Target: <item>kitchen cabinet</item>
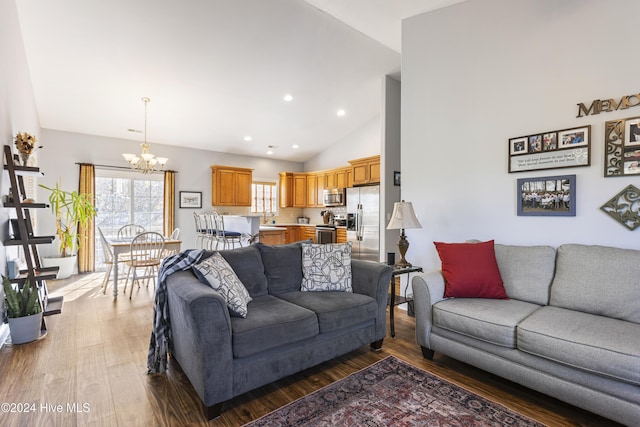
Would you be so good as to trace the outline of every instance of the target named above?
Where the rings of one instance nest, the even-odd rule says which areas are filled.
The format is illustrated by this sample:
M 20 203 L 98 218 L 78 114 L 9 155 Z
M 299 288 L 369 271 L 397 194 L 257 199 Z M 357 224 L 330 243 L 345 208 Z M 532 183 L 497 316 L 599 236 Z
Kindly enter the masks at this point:
M 315 226 L 305 226 L 303 227 L 302 228 L 302 240 L 307 240 L 311 239 L 315 244 L 316 240 L 316 230 Z
M 286 226 L 285 230 L 285 236 L 284 240 L 286 244 L 297 242 L 298 241 L 303 239 L 299 236 L 301 236 L 301 232 L 302 230 L 300 226 L 294 226 Z
M 323 206 L 318 204 L 318 187 L 319 175 L 315 174 L 309 174 L 306 178 L 306 187 L 307 191 L 306 200 L 306 207 L 312 207 Z
M 347 234 L 346 227 L 337 227 L 336 232 L 336 243 L 346 243 L 347 241 Z
M 323 207 L 322 193 L 324 189 L 324 174 L 312 174 L 302 173 L 280 172 L 280 207 L 284 208 L 289 207 L 303 208 L 312 207 Z
M 374 156 L 350 161 L 348 162 L 352 164 L 353 185 L 362 185 L 378 183 L 380 182 L 380 156 Z
M 267 228 L 269 229 L 259 229 L 259 241 L 264 244 L 270 245 L 283 244 L 285 243 L 285 238 L 286 228 L 272 227 Z
M 351 166 L 322 171 L 308 172 L 280 172 L 280 207 L 285 208 L 289 207 L 304 208 L 323 207 L 323 193 L 324 189 L 345 188 L 350 188 L 356 185 L 380 184 L 380 155 L 348 161 Z
M 307 175 L 307 203 L 306 207 L 324 207 L 323 194 L 324 189 L 327 188 L 326 183 L 326 174 L 314 172 Z
M 320 172 L 317 176 L 316 183 L 316 207 L 324 207 L 323 194 L 324 190 L 326 187 L 325 174 Z
M 279 181 L 280 187 L 280 193 L 279 204 L 281 208 L 292 207 L 293 205 L 293 173 L 285 172 L 281 172 Z
M 212 206 L 251 206 L 251 197 L 252 169 L 233 167 L 228 166 L 212 165 Z
M 307 205 L 307 174 L 303 173 L 293 173 L 293 207 L 300 208 L 305 208 Z
M 325 172 L 324 177 L 325 175 L 325 184 L 328 189 L 336 188 L 336 178 L 335 174 L 333 170 L 330 170 Z
M 340 169 L 335 169 L 327 171 L 325 175 L 326 179 L 326 188 L 347 188 L 347 168 L 338 168 Z
M 343 168 L 336 170 L 335 175 L 336 187 L 339 188 L 346 188 L 347 186 L 347 168 Z

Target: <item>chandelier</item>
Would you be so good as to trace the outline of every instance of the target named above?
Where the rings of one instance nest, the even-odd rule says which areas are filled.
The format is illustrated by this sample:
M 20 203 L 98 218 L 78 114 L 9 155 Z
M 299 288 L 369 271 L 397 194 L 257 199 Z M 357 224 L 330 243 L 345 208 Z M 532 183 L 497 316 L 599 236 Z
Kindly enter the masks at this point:
M 149 145 L 146 140 L 147 122 L 147 105 L 150 101 L 149 97 L 144 97 L 141 99 L 144 103 L 145 107 L 144 134 L 144 142 L 140 144 L 143 151 L 138 155 L 127 153 L 122 154 L 126 161 L 128 162 L 132 169 L 137 170 L 144 174 L 149 174 L 155 172 L 158 164 L 161 170 L 169 159 L 165 157 L 157 157 L 153 154 L 149 152 Z

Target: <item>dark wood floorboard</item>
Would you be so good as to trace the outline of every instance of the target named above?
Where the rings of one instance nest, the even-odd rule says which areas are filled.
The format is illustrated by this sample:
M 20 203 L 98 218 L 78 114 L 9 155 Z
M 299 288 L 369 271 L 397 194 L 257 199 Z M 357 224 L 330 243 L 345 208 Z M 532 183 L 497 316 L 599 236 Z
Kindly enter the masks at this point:
M 25 404 L 28 412 L 0 413 L 0 426 L 239 426 L 361 369 L 389 355 L 393 355 L 545 424 L 551 426 L 615 426 L 612 422 L 439 354 L 432 361 L 424 360 L 414 338 L 414 319 L 396 308 L 396 338 L 386 337 L 381 351 L 373 352 L 366 347 L 238 397 L 224 404 L 222 416 L 208 423 L 204 419 L 199 398 L 178 366 L 172 362 L 166 375 L 146 376 L 146 356 L 152 318 L 153 288 L 134 290 L 133 300 L 121 295 L 116 301 L 112 296 L 110 286 L 105 296 L 100 292 L 102 273 L 79 275 L 65 280 L 48 282 L 51 295 L 65 295 L 65 301 L 62 314 L 47 318 L 48 334 L 44 339 L 21 346 L 5 345 L 0 351 L 0 394 L 2 402 Z

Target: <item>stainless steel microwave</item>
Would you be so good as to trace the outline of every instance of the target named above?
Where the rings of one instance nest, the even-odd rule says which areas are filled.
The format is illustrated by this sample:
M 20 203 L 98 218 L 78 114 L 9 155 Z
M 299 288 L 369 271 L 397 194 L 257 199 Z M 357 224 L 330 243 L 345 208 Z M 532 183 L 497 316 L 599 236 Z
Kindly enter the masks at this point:
M 344 188 L 334 188 L 332 189 L 324 189 L 323 194 L 323 202 L 324 206 L 328 207 L 341 206 L 345 206 L 346 202 L 346 192 Z

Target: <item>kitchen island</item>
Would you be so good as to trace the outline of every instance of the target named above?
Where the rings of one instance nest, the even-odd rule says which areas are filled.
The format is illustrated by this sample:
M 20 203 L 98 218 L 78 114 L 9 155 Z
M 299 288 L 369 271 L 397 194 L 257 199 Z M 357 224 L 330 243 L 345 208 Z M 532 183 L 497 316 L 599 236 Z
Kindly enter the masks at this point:
M 279 227 L 272 225 L 260 225 L 259 230 L 259 237 L 258 241 L 264 244 L 272 245 L 277 244 L 284 244 L 286 239 L 285 240 L 286 227 Z

